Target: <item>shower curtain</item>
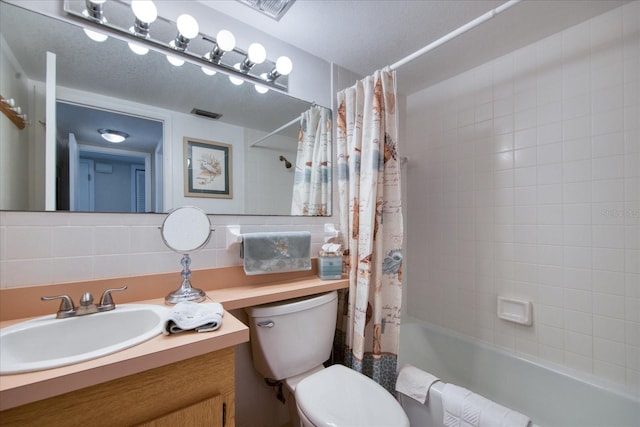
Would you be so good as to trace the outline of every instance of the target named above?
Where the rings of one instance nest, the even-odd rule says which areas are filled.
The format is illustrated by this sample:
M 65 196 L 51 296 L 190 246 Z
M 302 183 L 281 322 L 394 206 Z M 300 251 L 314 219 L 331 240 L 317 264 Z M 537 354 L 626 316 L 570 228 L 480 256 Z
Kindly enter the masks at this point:
M 321 216 L 331 214 L 331 187 L 330 183 L 331 171 L 331 139 L 332 119 L 330 110 L 323 107 L 313 106 L 301 116 L 293 191 L 291 213 L 292 215 Z
M 341 294 L 336 345 L 344 347 L 342 363 L 370 377 L 393 393 L 396 378 L 402 293 L 403 229 L 400 182 L 400 162 L 397 149 L 397 125 L 395 71 L 382 70 L 359 82 L 354 86 L 337 94 L 338 108 L 337 128 L 339 208 L 341 229 L 345 253 L 344 265 L 349 275 L 349 290 Z

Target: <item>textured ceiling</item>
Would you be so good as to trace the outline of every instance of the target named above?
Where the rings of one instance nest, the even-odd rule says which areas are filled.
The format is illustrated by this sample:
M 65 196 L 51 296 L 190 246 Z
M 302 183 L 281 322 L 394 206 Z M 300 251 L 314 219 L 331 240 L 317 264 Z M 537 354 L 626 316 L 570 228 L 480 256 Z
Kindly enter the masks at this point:
M 395 62 L 503 3 L 495 0 L 324 0 L 297 0 L 280 21 L 275 21 L 233 0 L 199 0 L 202 4 L 251 25 L 312 54 L 364 76 Z M 628 2 L 613 0 L 525 0 L 491 20 L 398 70 L 398 88 L 401 94 L 409 94 L 581 22 Z

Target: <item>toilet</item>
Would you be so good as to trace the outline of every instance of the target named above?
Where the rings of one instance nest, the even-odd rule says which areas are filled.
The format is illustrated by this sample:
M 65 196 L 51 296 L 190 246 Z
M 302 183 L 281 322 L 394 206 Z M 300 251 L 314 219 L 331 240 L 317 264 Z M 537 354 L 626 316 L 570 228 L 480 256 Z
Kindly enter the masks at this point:
M 250 325 L 250 338 L 254 367 L 263 377 L 273 381 L 282 381 L 289 395 L 287 401 L 293 426 L 312 427 L 332 426 L 337 427 L 375 427 L 409 427 L 409 421 L 401 406 L 390 393 L 381 386 L 364 375 L 341 365 L 334 365 L 324 369 L 323 363 L 330 358 L 335 330 L 337 313 L 337 291 L 253 307 L 247 309 Z

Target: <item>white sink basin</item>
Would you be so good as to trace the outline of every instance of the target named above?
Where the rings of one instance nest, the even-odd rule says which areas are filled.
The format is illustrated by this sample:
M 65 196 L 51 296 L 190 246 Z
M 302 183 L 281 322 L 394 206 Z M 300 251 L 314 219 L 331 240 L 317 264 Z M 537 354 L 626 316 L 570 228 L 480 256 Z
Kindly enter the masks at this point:
M 40 317 L 0 329 L 0 374 L 14 374 L 48 369 L 73 364 L 107 355 L 141 343 L 161 333 L 168 309 L 161 306 L 137 304 L 123 304 L 117 306 L 115 310 L 64 319 L 56 319 L 54 315 Z

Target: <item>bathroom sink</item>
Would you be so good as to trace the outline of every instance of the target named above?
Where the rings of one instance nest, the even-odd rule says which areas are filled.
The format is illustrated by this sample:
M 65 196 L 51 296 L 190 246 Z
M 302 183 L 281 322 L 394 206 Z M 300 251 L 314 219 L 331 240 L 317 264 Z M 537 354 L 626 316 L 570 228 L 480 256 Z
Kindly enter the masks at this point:
M 160 306 L 139 304 L 121 304 L 111 311 L 63 319 L 56 319 L 55 314 L 29 320 L 0 329 L 0 374 L 14 374 L 48 369 L 72 364 L 104 356 L 141 343 L 161 333 L 168 308 Z

